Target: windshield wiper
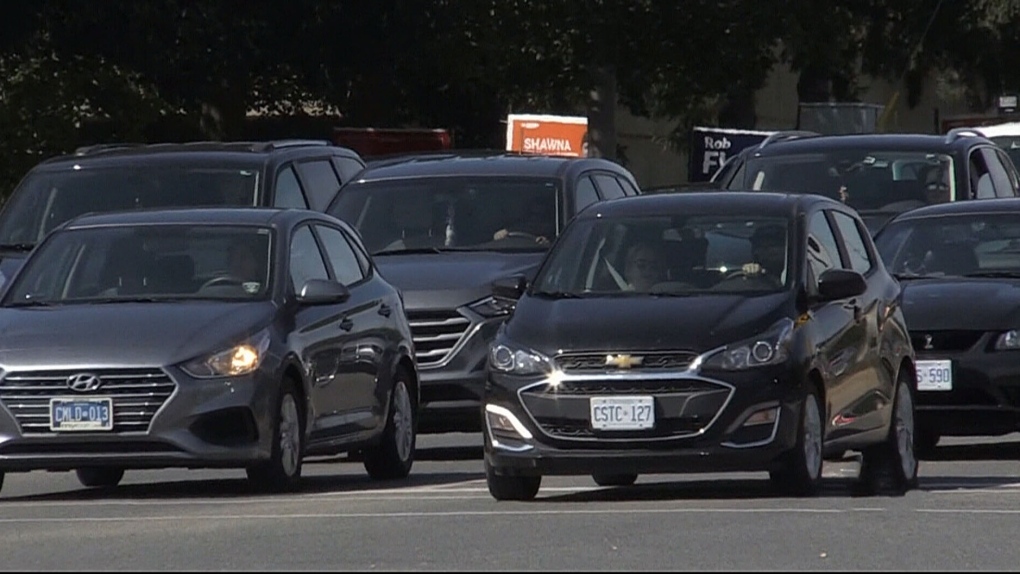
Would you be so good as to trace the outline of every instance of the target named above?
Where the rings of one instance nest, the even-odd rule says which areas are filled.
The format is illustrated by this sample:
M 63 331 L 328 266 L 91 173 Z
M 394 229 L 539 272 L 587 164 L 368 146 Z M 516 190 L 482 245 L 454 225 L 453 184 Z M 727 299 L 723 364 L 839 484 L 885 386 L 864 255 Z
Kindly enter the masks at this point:
M 963 277 L 986 278 L 1020 278 L 1020 271 L 985 271 L 983 272 L 977 272 L 964 274 Z
M 6 307 L 50 307 L 59 305 L 62 303 L 46 300 L 39 300 L 27 299 L 29 300 L 14 301 L 7 304 Z
M 945 276 L 941 275 L 917 274 L 916 273 L 904 274 L 900 274 L 894 273 L 893 276 L 898 280 L 903 281 L 916 280 L 936 278 L 941 278 Z
M 110 297 L 90 299 L 85 299 L 79 300 L 83 303 L 96 304 L 125 303 L 129 303 L 140 302 L 144 303 L 173 301 L 173 298 L 146 296 L 125 296 L 121 297 Z
M 375 252 L 371 255 L 375 256 L 379 256 L 395 254 L 411 254 L 434 253 L 440 253 L 451 250 L 437 247 L 426 247 L 424 248 L 413 248 L 407 249 L 403 248 L 387 249 Z
M 21 243 L 6 243 L 0 244 L 0 250 L 5 251 L 12 251 L 27 252 L 33 250 L 36 244 L 23 242 Z
M 533 291 L 530 295 L 541 297 L 556 299 L 570 299 L 586 297 L 588 295 L 573 292 L 555 291 Z

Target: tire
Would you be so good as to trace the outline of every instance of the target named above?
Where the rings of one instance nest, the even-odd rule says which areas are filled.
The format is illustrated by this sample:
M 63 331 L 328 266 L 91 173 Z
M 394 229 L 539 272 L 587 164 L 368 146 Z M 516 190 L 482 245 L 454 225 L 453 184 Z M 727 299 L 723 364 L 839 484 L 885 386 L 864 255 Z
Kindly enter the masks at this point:
M 634 484 L 638 478 L 638 474 L 593 474 L 592 477 L 596 484 L 606 487 L 615 486 L 630 486 Z
M 801 406 L 795 447 L 784 455 L 780 467 L 770 471 L 770 479 L 774 489 L 783 494 L 795 496 L 809 496 L 816 493 L 820 484 L 822 467 L 823 433 L 822 418 L 820 401 L 816 391 L 812 388 L 804 398 Z
M 882 443 L 864 449 L 859 478 L 859 486 L 863 494 L 875 494 L 888 493 L 894 495 L 902 495 L 918 485 L 918 460 L 914 450 L 916 437 L 914 427 L 915 407 L 910 379 L 902 370 L 897 380 L 896 392 L 893 404 L 893 415 L 889 430 L 885 439 Z
M 493 498 L 498 501 L 530 501 L 535 498 L 540 488 L 542 476 L 528 476 L 524 477 L 514 476 L 502 476 L 497 474 L 492 466 L 486 460 L 485 467 L 488 490 Z
M 935 457 L 937 445 L 941 438 L 940 434 L 931 430 L 915 427 L 914 443 L 915 453 L 919 459 L 931 459 Z
M 414 407 L 409 389 L 409 378 L 402 369 L 397 375 L 390 401 L 386 424 L 379 444 L 364 450 L 364 466 L 370 477 L 375 480 L 388 480 L 405 478 L 409 474 L 414 461 L 417 432 L 418 413 Z
M 257 490 L 263 491 L 280 492 L 294 489 L 300 480 L 304 447 L 304 416 L 299 404 L 296 382 L 285 378 L 273 417 L 273 435 L 270 460 L 247 469 L 248 479 Z
M 79 481 L 83 486 L 90 487 L 113 487 L 118 485 L 124 476 L 125 471 L 123 468 L 103 467 L 84 467 L 76 469 L 76 474 Z

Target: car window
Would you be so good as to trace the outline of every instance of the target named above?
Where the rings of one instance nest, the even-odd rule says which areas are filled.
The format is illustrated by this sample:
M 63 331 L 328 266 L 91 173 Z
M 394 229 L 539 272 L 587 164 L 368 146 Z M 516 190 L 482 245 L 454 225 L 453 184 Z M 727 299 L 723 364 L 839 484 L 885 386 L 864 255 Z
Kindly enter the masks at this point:
M 849 215 L 836 211 L 831 212 L 843 239 L 843 242 L 850 260 L 850 268 L 862 274 L 868 274 L 874 266 L 867 245 L 867 240 L 854 219 Z
M 992 183 L 992 179 L 980 148 L 971 151 L 969 155 L 969 178 L 972 189 L 972 197 L 978 199 L 995 198 L 995 192 Z
M 291 243 L 289 272 L 295 291 L 299 291 L 309 279 L 330 279 L 321 252 L 310 227 L 305 225 L 294 232 Z
M 1014 196 L 1020 194 L 1020 174 L 1018 174 L 1013 160 L 1009 156 L 1006 151 L 1001 149 L 997 151 L 1009 179 L 1011 188 L 1011 195 Z
M 360 162 L 352 158 L 334 156 L 332 160 L 340 175 L 341 182 L 346 183 L 352 179 L 354 175 L 363 169 L 364 165 Z
M 345 285 L 349 286 L 364 279 L 364 273 L 354 250 L 343 233 L 338 229 L 322 225 L 315 225 L 337 281 Z
M 599 197 L 594 184 L 588 175 L 584 175 L 578 181 L 575 190 L 575 197 L 576 211 L 580 212 L 584 208 L 593 203 L 599 201 Z
M 876 240 L 876 246 L 880 248 L 887 267 L 891 272 L 900 276 L 960 276 L 988 274 L 1020 274 L 1020 252 L 1016 247 L 1020 242 L 1020 217 L 1013 213 L 976 213 L 954 215 L 950 217 L 930 217 L 891 222 Z
M 595 174 L 594 178 L 600 191 L 603 199 L 613 199 L 623 197 L 627 194 L 614 176 L 603 174 Z
M 275 191 L 274 206 L 282 208 L 294 208 L 307 209 L 307 205 L 299 182 L 291 166 L 287 166 L 278 173 Z
M 806 246 L 807 262 L 813 278 L 814 283 L 823 272 L 829 269 L 842 266 L 841 259 L 836 239 L 828 220 L 823 212 L 819 211 L 812 215 L 808 227 L 808 231 L 806 239 Z
M 564 217 L 560 181 L 553 178 L 526 176 L 457 175 L 440 177 L 425 176 L 373 181 L 354 181 L 345 186 L 328 210 L 329 214 L 349 224 L 357 230 L 367 250 L 373 255 L 411 250 L 545 250 L 559 233 Z
M 630 182 L 630 180 L 624 177 L 617 177 L 618 183 L 624 188 L 626 195 L 631 196 L 640 194 L 640 192 L 635 185 Z
M 305 185 L 311 208 L 317 210 L 324 210 L 328 204 L 332 200 L 340 186 L 340 181 L 330 162 L 326 159 L 301 162 L 296 164 L 298 172 Z
M 992 185 L 994 189 L 994 195 L 997 197 L 1012 197 L 1015 195 L 1013 185 L 1005 168 L 998 150 L 990 147 L 986 147 L 981 150 L 983 156 L 990 175 Z

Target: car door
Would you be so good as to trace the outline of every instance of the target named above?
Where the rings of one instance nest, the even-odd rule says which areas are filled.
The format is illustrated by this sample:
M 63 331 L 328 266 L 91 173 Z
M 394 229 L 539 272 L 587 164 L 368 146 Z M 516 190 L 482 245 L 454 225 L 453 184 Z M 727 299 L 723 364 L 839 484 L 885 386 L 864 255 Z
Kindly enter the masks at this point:
M 334 438 L 359 427 L 343 406 L 344 381 L 342 374 L 345 359 L 344 351 L 350 347 L 350 329 L 344 328 L 344 321 L 349 308 L 349 301 L 340 304 L 298 305 L 295 315 L 292 348 L 300 355 L 309 380 L 308 390 L 310 441 L 314 442 Z M 310 225 L 306 223 L 296 228 L 291 236 L 288 266 L 291 284 L 291 293 L 298 293 L 307 280 L 314 279 L 331 279 L 325 258 Z
M 853 306 L 849 300 L 821 301 L 812 298 L 809 314 L 812 327 L 814 350 L 814 363 L 823 376 L 825 388 L 826 437 L 831 438 L 845 436 L 853 432 L 838 415 L 845 412 L 855 401 L 854 391 L 849 382 L 859 357 L 863 339 L 859 322 L 855 320 Z M 843 257 L 833 226 L 825 212 L 820 210 L 810 215 L 807 220 L 805 247 L 808 292 L 812 294 L 817 293 L 817 282 L 822 273 L 828 269 L 845 267 Z
M 880 267 L 876 263 L 877 257 L 866 233 L 851 214 L 832 209 L 829 213 L 841 245 L 846 268 L 862 274 L 867 282 L 867 290 L 859 296 L 848 300 L 845 304 L 852 313 L 852 337 L 861 339 L 857 349 L 857 356 L 849 369 L 845 386 L 853 402 L 840 419 L 845 428 L 863 432 L 875 428 L 882 428 L 886 423 L 887 406 L 891 405 L 895 382 L 892 372 L 883 365 L 880 345 L 880 315 L 885 310 L 886 275 L 879 273 Z
M 370 283 L 346 234 L 338 227 L 318 222 L 314 227 L 327 258 L 332 278 L 348 287 L 351 293 L 339 326 L 346 333 L 341 353 L 340 384 L 333 389 L 337 395 L 331 399 L 340 405 L 339 410 L 347 414 L 354 431 L 370 431 L 384 423 L 385 403 L 381 398 L 377 386 L 386 358 L 387 343 L 386 322 L 393 310 L 383 298 L 384 293 Z

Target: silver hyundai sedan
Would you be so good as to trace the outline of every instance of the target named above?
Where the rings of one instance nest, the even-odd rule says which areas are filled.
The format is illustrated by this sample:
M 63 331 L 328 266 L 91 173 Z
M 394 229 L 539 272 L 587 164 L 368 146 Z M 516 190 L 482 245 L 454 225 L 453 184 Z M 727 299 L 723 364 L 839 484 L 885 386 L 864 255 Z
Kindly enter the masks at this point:
M 297 485 L 304 457 L 358 451 L 371 478 L 388 479 L 406 477 L 413 463 L 418 407 L 418 378 L 410 332 L 399 292 L 378 274 L 358 235 L 342 221 L 313 211 L 258 208 L 216 208 L 108 213 L 82 216 L 58 228 L 36 248 L 0 299 L 0 485 L 5 471 L 74 470 L 85 486 L 115 486 L 128 468 L 244 468 L 254 485 L 279 491 Z

